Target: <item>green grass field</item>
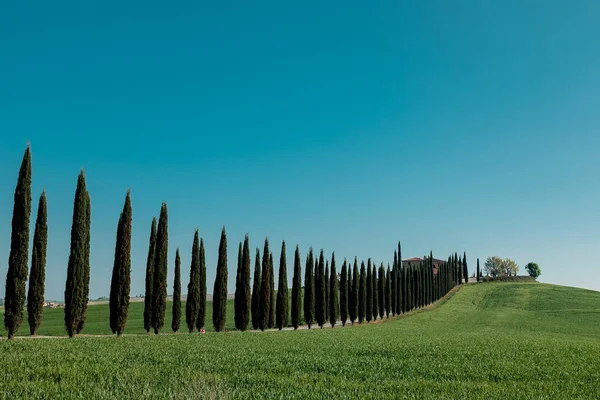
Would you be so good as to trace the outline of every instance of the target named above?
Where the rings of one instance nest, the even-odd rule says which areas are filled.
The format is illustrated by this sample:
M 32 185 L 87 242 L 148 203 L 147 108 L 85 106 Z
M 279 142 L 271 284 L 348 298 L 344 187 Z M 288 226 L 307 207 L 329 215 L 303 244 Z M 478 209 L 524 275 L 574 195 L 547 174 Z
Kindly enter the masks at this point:
M 239 332 L 199 334 L 113 336 L 0 341 L 0 397 L 9 398 L 290 398 L 476 398 L 484 399 L 600 398 L 600 293 L 579 289 L 532 283 L 488 283 L 465 286 L 441 307 L 381 324 L 323 330 L 271 332 Z M 141 320 L 131 317 L 127 332 L 141 331 Z M 96 329 L 90 308 L 89 334 Z M 61 329 L 47 326 L 48 332 Z M 107 332 L 106 328 L 98 326 L 99 332 Z

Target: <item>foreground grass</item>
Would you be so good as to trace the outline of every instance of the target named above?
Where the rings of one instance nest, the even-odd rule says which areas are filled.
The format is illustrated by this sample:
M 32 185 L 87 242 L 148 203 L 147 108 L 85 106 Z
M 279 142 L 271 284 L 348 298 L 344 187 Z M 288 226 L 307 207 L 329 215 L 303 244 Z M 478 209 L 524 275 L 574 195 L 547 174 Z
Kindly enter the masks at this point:
M 577 289 L 538 284 L 491 283 L 466 286 L 442 307 L 386 323 L 345 329 L 254 333 L 190 334 L 63 339 L 53 339 L 0 341 L 0 397 L 11 398 L 274 398 L 371 398 L 600 398 L 600 293 Z

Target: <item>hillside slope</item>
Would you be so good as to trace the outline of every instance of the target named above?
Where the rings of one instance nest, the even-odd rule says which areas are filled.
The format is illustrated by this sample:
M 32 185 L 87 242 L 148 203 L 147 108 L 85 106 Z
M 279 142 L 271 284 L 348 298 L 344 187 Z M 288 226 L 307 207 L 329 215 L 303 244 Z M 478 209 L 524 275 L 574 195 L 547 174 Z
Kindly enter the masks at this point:
M 0 341 L 0 380 L 0 394 L 11 397 L 21 397 L 158 398 L 344 398 L 477 398 L 482 399 L 565 398 L 600 398 L 600 293 L 578 289 L 531 283 L 487 283 L 466 285 L 452 298 L 437 309 L 376 325 L 363 325 L 347 329 L 251 333 L 151 335 L 121 337 Z

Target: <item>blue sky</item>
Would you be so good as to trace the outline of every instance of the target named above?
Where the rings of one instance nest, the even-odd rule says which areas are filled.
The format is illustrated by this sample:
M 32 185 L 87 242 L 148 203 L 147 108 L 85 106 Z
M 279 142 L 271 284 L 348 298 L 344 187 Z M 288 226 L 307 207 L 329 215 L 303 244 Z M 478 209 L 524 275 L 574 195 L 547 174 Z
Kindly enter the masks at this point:
M 0 261 L 0 292 L 3 296 L 9 249 L 13 193 L 23 149 L 30 140 L 33 154 L 33 193 L 32 234 L 39 194 L 46 187 L 50 213 L 46 297 L 62 300 L 66 275 L 73 199 L 78 171 L 84 166 L 92 199 L 91 297 L 108 296 L 118 218 L 127 189 L 131 188 L 133 205 L 132 294 L 143 293 L 146 252 L 151 221 L 166 200 L 169 207 L 169 293 L 171 289 L 175 248 L 181 248 L 182 280 L 187 285 L 193 232 L 197 226 L 206 243 L 209 292 L 213 283 L 221 226 L 226 225 L 229 245 L 229 290 L 233 292 L 238 242 L 249 232 L 252 247 L 261 246 L 268 235 L 277 261 L 282 239 L 288 246 L 288 276 L 291 282 L 293 248 L 299 244 L 303 261 L 309 246 L 343 257 L 390 262 L 398 239 L 402 242 L 405 258 L 429 253 L 444 258 L 452 251 L 466 251 L 472 271 L 476 259 L 494 255 L 513 258 L 522 267 L 531 260 L 540 263 L 543 281 L 600 290 L 600 156 L 600 2 L 506 1 L 497 3 L 472 1 L 380 2 L 186 2 L 5 2 L 0 13 Z

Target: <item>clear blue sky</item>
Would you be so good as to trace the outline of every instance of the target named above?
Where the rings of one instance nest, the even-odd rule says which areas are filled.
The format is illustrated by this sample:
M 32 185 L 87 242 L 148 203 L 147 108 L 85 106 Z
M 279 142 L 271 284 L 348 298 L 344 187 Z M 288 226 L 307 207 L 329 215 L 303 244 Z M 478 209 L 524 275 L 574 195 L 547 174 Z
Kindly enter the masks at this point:
M 32 235 L 39 194 L 46 187 L 49 207 L 49 234 L 46 297 L 62 300 L 66 276 L 73 199 L 78 171 L 84 166 L 92 199 L 91 297 L 108 296 L 118 218 L 128 187 L 133 201 L 132 294 L 143 293 L 146 255 L 151 218 L 158 215 L 162 200 L 169 205 L 169 293 L 176 247 L 181 248 L 183 285 L 187 285 L 193 232 L 197 226 L 207 245 L 208 288 L 212 291 L 221 226 L 227 227 L 229 247 L 229 291 L 234 289 L 238 242 L 249 232 L 252 247 L 261 246 L 268 235 L 278 261 L 281 240 L 287 240 L 290 282 L 294 247 L 299 243 L 303 261 L 309 245 L 343 257 L 390 262 L 398 239 L 402 241 L 405 258 L 429 253 L 445 258 L 451 251 L 466 251 L 472 271 L 477 259 L 493 255 L 514 258 L 521 267 L 533 260 L 543 269 L 542 281 L 600 290 L 600 3 L 596 1 L 507 1 L 321 2 L 120 2 L 108 1 L 36 2 L 4 1 L 0 11 L 0 291 L 2 298 L 9 250 L 13 192 L 26 141 L 31 141 L 33 156 L 33 190 Z

